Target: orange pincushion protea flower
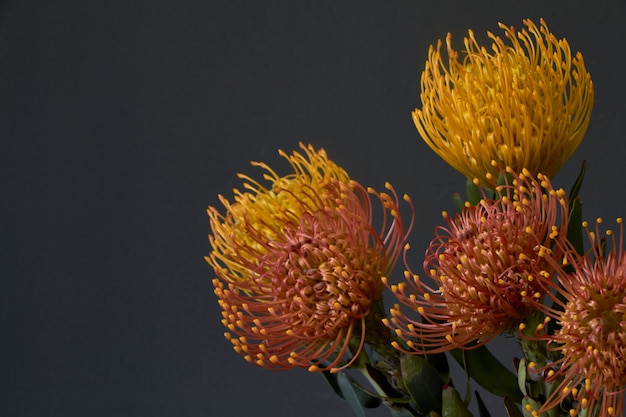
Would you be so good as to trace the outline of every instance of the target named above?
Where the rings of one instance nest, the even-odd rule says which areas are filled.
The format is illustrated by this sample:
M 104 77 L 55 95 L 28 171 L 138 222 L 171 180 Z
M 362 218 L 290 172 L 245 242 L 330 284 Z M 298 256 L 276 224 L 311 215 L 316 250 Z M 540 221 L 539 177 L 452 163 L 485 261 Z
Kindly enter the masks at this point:
M 487 172 L 499 175 L 490 161 L 497 160 L 500 166 L 511 166 L 517 173 L 526 168 L 535 175 L 541 172 L 551 178 L 578 147 L 588 127 L 594 98 L 593 84 L 580 53 L 573 55 L 566 39 L 556 39 L 542 19 L 540 28 L 526 18 L 525 28 L 518 32 L 500 23 L 511 46 L 499 37 L 488 33 L 494 44 L 488 49 L 478 44 L 471 29 L 464 40 L 465 48 L 464 54 L 459 61 L 459 53 L 452 48 L 450 33 L 446 40 L 448 60 L 447 65 L 441 55 L 442 42 L 429 50 L 429 57 L 421 79 L 421 96 L 422 108 L 413 111 L 413 119 L 418 131 L 429 147 L 454 168 L 469 178 L 483 179 Z
M 612 247 L 605 256 L 598 225 L 602 219 L 598 219 L 595 231 L 589 231 L 587 223 L 583 224 L 591 245 L 590 252 L 581 257 L 571 245 L 557 242 L 564 250 L 564 263 L 551 258 L 545 258 L 557 272 L 557 280 L 550 283 L 549 303 L 537 304 L 538 308 L 546 314 L 546 320 L 538 326 L 534 337 L 525 335 L 533 340 L 545 341 L 555 360 L 542 368 L 533 369 L 534 372 L 543 371 L 547 383 L 554 383 L 554 389 L 540 409 L 532 412 L 537 416 L 555 407 L 571 407 L 569 415 L 579 415 L 590 410 L 597 410 L 598 415 L 605 417 L 621 415 L 624 407 L 624 397 L 626 390 L 626 257 L 624 252 L 622 219 L 618 219 L 620 234 L 618 242 L 610 229 L 606 232 Z M 547 334 L 546 325 L 549 320 L 555 320 L 558 328 L 553 334 Z
M 452 218 L 444 214 L 447 225 L 436 228 L 436 236 L 427 250 L 424 265 L 435 284 L 431 285 L 409 271 L 405 273 L 407 281 L 390 287 L 401 303 L 420 314 L 422 320 L 415 320 L 404 314 L 398 305 L 391 309 L 391 319 L 386 322 L 411 349 L 418 352 L 441 352 L 456 348 L 470 349 L 484 344 L 500 333 L 511 330 L 533 311 L 534 305 L 530 300 L 543 298 L 545 281 L 551 279 L 552 271 L 542 254 L 546 250 L 542 245 L 567 233 L 568 204 L 563 190 L 554 190 L 547 178 L 539 174 L 535 180 L 526 169 L 518 176 L 509 167 L 508 172 L 513 179 L 512 184 L 493 186 L 502 197 L 494 200 L 481 200 L 477 206 L 466 206 L 461 214 Z
M 307 156 L 296 153 L 286 157 L 294 169 L 294 174 L 281 177 L 262 164 L 270 174 L 264 177 L 272 183 L 269 189 L 245 176 L 245 193 L 237 191 L 233 205 L 222 199 L 227 211 L 223 217 L 213 206 L 208 211 L 213 232 L 209 239 L 213 249 L 207 260 L 213 266 L 218 277 L 213 282 L 223 313 L 223 324 L 229 329 L 225 335 L 233 344 L 235 350 L 251 362 L 270 369 L 307 368 L 312 371 L 343 369 L 355 360 L 364 344 L 365 321 L 372 304 L 381 298 L 383 287 L 381 276 L 388 274 L 395 264 L 407 236 L 399 212 L 399 199 L 392 187 L 387 185 L 390 194 L 367 190 L 349 178 L 343 170 L 327 159 L 325 152 L 302 146 Z M 372 195 L 380 201 L 385 216 L 379 231 L 372 224 Z

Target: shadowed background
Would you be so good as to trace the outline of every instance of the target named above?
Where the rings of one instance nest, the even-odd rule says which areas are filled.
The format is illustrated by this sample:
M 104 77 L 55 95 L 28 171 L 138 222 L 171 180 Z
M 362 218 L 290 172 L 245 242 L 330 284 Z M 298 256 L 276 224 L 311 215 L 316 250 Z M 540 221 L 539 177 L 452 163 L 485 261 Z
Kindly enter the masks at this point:
M 521 27 L 523 18 L 545 18 L 556 37 L 567 37 L 573 51 L 582 51 L 596 88 L 596 103 L 586 140 L 553 182 L 568 189 L 584 158 L 588 163 L 588 175 L 582 191 L 585 218 L 625 216 L 626 198 L 620 186 L 625 175 L 626 82 L 623 78 L 626 10 L 622 1 L 432 1 L 415 0 L 309 1 L 6 1 L 0 2 L 0 164 L 2 248 L 0 258 L 0 416 L 62 416 L 350 416 L 352 411 L 332 394 L 321 377 L 301 370 L 275 373 L 247 364 L 223 337 L 219 309 L 211 289 L 212 271 L 202 258 L 209 252 L 206 205 L 218 205 L 217 193 L 231 197 L 237 172 L 258 175 L 248 161 L 261 159 L 285 174 L 287 166 L 277 154 L 279 147 L 290 152 L 301 141 L 322 147 L 360 183 L 382 189 L 386 180 L 415 200 L 417 221 L 411 240 L 416 266 L 444 209 L 451 209 L 451 193 L 463 190 L 464 179 L 426 147 L 414 127 L 409 113 L 419 104 L 419 78 L 430 45 L 450 31 L 458 50 L 469 27 L 483 38 L 487 29 L 499 34 L 498 21 Z M 370 415 L 389 415 L 383 408 Z

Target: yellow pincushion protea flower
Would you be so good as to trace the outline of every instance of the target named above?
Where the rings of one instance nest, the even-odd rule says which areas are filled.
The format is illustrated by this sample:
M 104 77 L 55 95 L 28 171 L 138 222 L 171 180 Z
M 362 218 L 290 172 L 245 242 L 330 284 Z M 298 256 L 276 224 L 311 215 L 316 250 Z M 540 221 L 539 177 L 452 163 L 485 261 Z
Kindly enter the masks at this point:
M 271 183 L 271 188 L 267 188 L 253 178 L 243 174 L 237 176 L 244 181 L 244 191 L 234 189 L 234 203 L 230 202 L 220 194 L 219 198 L 227 213 L 226 217 L 222 216 L 215 207 L 209 207 L 208 212 L 213 233 L 210 237 L 213 250 L 208 260 L 210 264 L 218 267 L 227 281 L 236 283 L 248 280 L 250 275 L 250 264 L 256 263 L 260 257 L 267 252 L 264 241 L 276 240 L 281 237 L 283 231 L 278 225 L 298 220 L 303 213 L 330 207 L 336 207 L 340 202 L 323 198 L 324 194 L 336 187 L 338 183 L 349 184 L 350 178 L 344 170 L 329 159 L 323 149 L 316 151 L 313 147 L 300 144 L 305 154 L 294 152 L 291 156 L 279 149 L 279 154 L 288 160 L 293 170 L 292 174 L 281 176 L 263 162 L 250 163 L 265 170 L 264 179 Z M 257 235 L 265 237 L 263 242 L 251 236 L 251 227 Z
M 235 202 L 220 198 L 227 212 L 223 216 L 215 207 L 209 207 L 208 211 L 212 233 L 209 237 L 212 249 L 207 259 L 217 275 L 213 282 L 223 316 L 222 323 L 227 329 L 225 336 L 233 345 L 234 350 L 251 363 L 271 369 L 280 370 L 301 367 L 314 371 L 337 371 L 348 366 L 356 360 L 366 341 L 366 321 L 375 302 L 379 302 L 384 288 L 381 277 L 387 275 L 396 263 L 408 234 L 400 216 L 399 199 L 393 188 L 387 184 L 388 194 L 365 188 L 349 178 L 345 171 L 328 159 L 325 152 L 301 145 L 305 153 L 282 154 L 291 163 L 294 173 L 286 176 L 279 176 L 265 164 L 254 163 L 267 171 L 263 178 L 272 184 L 268 189 L 249 177 L 241 175 L 245 192 L 235 190 Z M 379 201 L 384 215 L 379 229 L 372 224 L 373 210 L 372 199 Z
M 428 60 L 421 78 L 421 94 L 422 108 L 413 111 L 413 119 L 420 134 L 429 146 L 450 165 L 469 178 L 484 179 L 487 172 L 497 176 L 497 169 L 491 162 L 496 160 L 499 166 L 508 166 L 518 173 L 525 167 L 534 174 L 542 173 L 550 178 L 558 171 L 579 145 L 587 129 L 590 119 L 594 95 L 593 83 L 585 67 L 581 52 L 572 56 L 568 42 L 564 39 L 559 40 L 551 33 L 543 19 L 539 28 L 528 18 L 523 22 L 527 27 L 516 33 L 514 28 L 499 24 L 511 44 L 507 46 L 501 38 L 487 32 L 492 41 L 491 52 L 477 42 L 472 31 L 464 40 L 465 49 L 463 58 L 459 61 L 459 53 L 452 48 L 450 33 L 446 39 L 448 60 L 447 65 L 441 55 L 442 42 L 430 47 Z

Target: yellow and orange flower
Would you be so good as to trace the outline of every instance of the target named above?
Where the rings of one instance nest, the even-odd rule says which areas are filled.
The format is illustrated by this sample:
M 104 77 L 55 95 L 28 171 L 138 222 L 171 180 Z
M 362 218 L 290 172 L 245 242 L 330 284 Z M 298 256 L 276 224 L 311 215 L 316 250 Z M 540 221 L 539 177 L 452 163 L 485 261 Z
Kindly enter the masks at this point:
M 618 219 L 620 235 L 617 239 L 610 229 L 606 233 L 611 249 L 606 248 L 600 233 L 598 220 L 595 231 L 589 231 L 587 223 L 583 224 L 592 248 L 585 256 L 580 256 L 572 246 L 562 242 L 555 243 L 564 249 L 563 262 L 550 258 L 546 259 L 557 272 L 557 279 L 549 285 L 549 303 L 542 303 L 535 306 L 546 314 L 546 320 L 537 327 L 534 337 L 522 334 L 523 337 L 546 342 L 555 360 L 541 368 L 531 369 L 536 373 L 544 373 L 547 383 L 554 385 L 550 395 L 539 410 L 534 410 L 533 415 L 540 415 L 556 407 L 570 407 L 570 415 L 599 415 L 603 417 L 622 415 L 626 390 L 626 256 L 624 252 L 622 219 Z M 556 331 L 552 334 L 547 330 L 549 321 L 556 321 Z M 598 414 L 586 414 L 590 410 L 598 410 Z
M 535 178 L 525 169 L 519 176 L 509 167 L 508 172 L 512 179 L 511 184 L 493 185 L 500 197 L 489 200 L 484 198 L 475 206 L 467 205 L 461 213 L 452 218 L 444 212 L 445 225 L 436 228 L 436 235 L 426 252 L 424 267 L 429 277 L 426 281 L 407 270 L 405 282 L 389 286 L 397 298 L 411 312 L 404 314 L 398 303 L 390 310 L 391 318 L 385 322 L 416 353 L 441 352 L 456 348 L 470 349 L 483 345 L 502 332 L 511 331 L 535 310 L 534 300 L 541 300 L 545 294 L 546 282 L 551 280 L 553 273 L 543 254 L 552 238 L 559 241 L 567 232 L 568 206 L 565 191 L 553 189 L 548 179 L 541 174 Z M 415 312 L 419 313 L 419 318 L 410 316 Z
M 387 185 L 388 193 L 379 193 L 372 189 L 366 189 L 348 177 L 345 171 L 328 159 L 325 152 L 301 145 L 304 155 L 296 152 L 289 156 L 280 152 L 291 164 L 295 173 L 281 177 L 264 164 L 256 163 L 268 172 L 264 177 L 271 185 L 267 188 L 247 176 L 243 176 L 245 192 L 235 191 L 235 202 L 231 203 L 221 196 L 227 214 L 222 215 L 212 206 L 208 210 L 212 232 L 210 236 L 212 251 L 207 258 L 218 277 L 212 281 L 223 312 L 223 323 L 229 330 L 224 334 L 232 343 L 235 350 L 250 362 L 271 369 L 307 368 L 311 371 L 327 370 L 336 371 L 348 366 L 356 359 L 364 344 L 365 321 L 373 303 L 380 300 L 384 286 L 380 278 L 388 274 L 397 261 L 408 232 L 400 216 L 399 199 L 391 185 Z M 373 212 L 372 197 L 380 202 L 385 215 L 378 230 L 372 223 Z
M 543 19 L 539 28 L 529 19 L 524 21 L 526 27 L 517 33 L 514 28 L 499 24 L 512 45 L 507 45 L 500 37 L 487 33 L 493 41 L 490 52 L 478 43 L 472 30 L 464 40 L 465 50 L 462 58 L 452 47 L 450 33 L 446 39 L 448 60 L 446 64 L 441 54 L 442 42 L 430 47 L 428 60 L 421 78 L 421 96 L 422 108 L 413 111 L 413 119 L 420 134 L 428 145 L 449 164 L 470 179 L 479 178 L 482 182 L 486 173 L 499 174 L 490 161 L 495 160 L 502 166 L 511 166 L 516 173 L 525 167 L 534 175 L 542 173 L 551 179 L 580 144 L 589 124 L 594 96 L 593 84 L 580 53 L 572 54 L 568 43 L 564 38 L 559 40 L 551 33 Z

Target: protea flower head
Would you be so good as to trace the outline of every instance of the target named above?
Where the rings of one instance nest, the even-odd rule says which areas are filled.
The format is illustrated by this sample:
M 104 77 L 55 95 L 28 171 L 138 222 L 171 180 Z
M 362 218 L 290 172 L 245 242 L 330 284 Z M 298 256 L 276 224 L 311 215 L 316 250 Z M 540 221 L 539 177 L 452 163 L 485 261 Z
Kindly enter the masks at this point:
M 487 171 L 496 176 L 497 171 L 490 161 L 495 160 L 502 166 L 509 166 L 519 173 L 525 167 L 535 175 L 541 173 L 551 178 L 578 147 L 589 124 L 594 95 L 593 84 L 580 53 L 572 54 L 568 42 L 553 35 L 543 20 L 538 28 L 531 20 L 525 19 L 525 28 L 518 32 L 514 28 L 499 24 L 511 44 L 488 32 L 493 41 L 490 50 L 479 44 L 471 30 L 464 40 L 465 49 L 462 56 L 452 48 L 451 33 L 446 37 L 447 65 L 441 54 L 442 42 L 430 47 L 428 60 L 421 78 L 421 96 L 422 108 L 413 111 L 413 119 L 420 134 L 428 145 L 451 166 L 469 178 L 483 179 Z
M 540 415 L 555 407 L 570 408 L 570 415 L 598 415 L 604 417 L 622 415 L 626 385 L 626 257 L 624 252 L 622 219 L 617 220 L 620 232 L 617 238 L 609 229 L 603 239 L 598 225 L 603 221 L 599 218 L 594 231 L 590 230 L 586 221 L 583 225 L 591 245 L 589 250 L 583 257 L 567 242 L 557 242 L 564 250 L 563 262 L 547 257 L 547 261 L 556 271 L 557 279 L 549 285 L 549 298 L 537 307 L 546 314 L 546 320 L 537 327 L 533 340 L 545 341 L 554 361 L 532 371 L 545 375 L 546 382 L 554 385 L 552 392 L 539 410 L 534 410 L 533 415 Z M 547 330 L 549 321 L 555 322 L 556 329 L 553 333 Z
M 344 171 L 328 159 L 324 151 L 302 146 L 305 153 L 282 154 L 292 165 L 294 173 L 281 177 L 264 164 L 260 164 L 268 173 L 263 177 L 271 183 L 268 188 L 243 175 L 245 192 L 235 191 L 235 202 L 231 204 L 221 197 L 227 213 L 222 216 L 214 206 L 208 209 L 212 231 L 209 239 L 213 250 L 207 258 L 218 276 L 212 281 L 223 312 L 223 324 L 229 329 L 225 334 L 237 352 L 254 364 L 276 370 L 303 367 L 313 371 L 324 370 L 337 371 L 351 364 L 359 354 L 365 340 L 366 320 L 374 302 L 379 301 L 384 287 L 380 278 L 388 274 L 397 261 L 408 232 L 400 216 L 399 199 L 392 186 L 387 184 L 388 193 L 367 189 L 350 179 Z M 372 224 L 374 199 L 380 202 L 385 215 L 379 228 Z
M 559 240 L 567 233 L 568 205 L 564 190 L 554 190 L 548 179 L 540 174 L 535 178 L 526 169 L 518 176 L 512 169 L 507 168 L 512 180 L 510 184 L 494 185 L 499 198 L 491 199 L 484 198 L 475 206 L 467 205 L 461 213 L 453 217 L 444 212 L 445 226 L 439 226 L 426 254 L 424 268 L 429 277 L 425 280 L 412 273 L 407 264 L 406 282 L 389 286 L 397 298 L 410 312 L 406 315 L 397 303 L 390 311 L 392 317 L 386 322 L 406 344 L 410 349 L 418 353 L 446 351 L 455 348 L 471 349 L 480 346 L 503 332 L 511 331 L 534 310 L 533 300 L 541 300 L 546 292 L 544 281 L 552 279 L 553 273 L 543 254 L 552 238 Z M 410 316 L 415 312 L 419 313 L 419 318 Z

